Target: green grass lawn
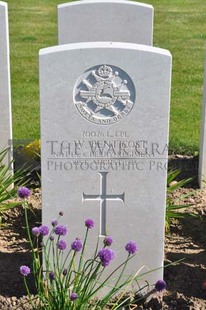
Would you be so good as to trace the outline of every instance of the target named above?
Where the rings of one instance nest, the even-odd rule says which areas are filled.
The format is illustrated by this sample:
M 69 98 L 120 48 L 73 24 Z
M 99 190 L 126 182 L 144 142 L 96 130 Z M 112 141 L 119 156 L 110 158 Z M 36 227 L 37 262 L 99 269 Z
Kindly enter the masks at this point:
M 173 56 L 172 98 L 171 103 L 170 132 L 170 151 L 191 154 L 195 153 L 199 148 L 200 126 L 202 98 L 203 76 L 206 40 L 206 4 L 205 0 L 151 0 L 147 3 L 153 4 L 155 10 L 154 31 L 154 46 L 169 49 Z M 15 139 L 35 139 L 39 138 L 39 104 L 38 81 L 38 53 L 39 49 L 57 44 L 57 5 L 69 1 L 45 0 L 8 0 L 9 10 L 10 34 L 11 68 L 12 98 L 13 110 L 13 130 Z

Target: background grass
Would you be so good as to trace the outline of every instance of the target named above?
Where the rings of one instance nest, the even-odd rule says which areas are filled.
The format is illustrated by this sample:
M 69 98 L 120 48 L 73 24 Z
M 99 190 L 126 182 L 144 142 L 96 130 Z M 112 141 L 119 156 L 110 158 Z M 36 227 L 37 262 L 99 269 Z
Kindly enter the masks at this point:
M 154 46 L 169 49 L 173 56 L 172 98 L 171 103 L 170 134 L 170 152 L 193 154 L 199 149 L 200 127 L 203 81 L 203 75 L 206 40 L 206 0 L 151 0 L 147 2 L 154 6 L 155 11 L 154 30 Z M 39 110 L 38 77 L 38 55 L 39 49 L 57 44 L 57 5 L 69 1 L 55 0 L 8 0 L 9 10 L 10 34 L 11 68 L 12 98 L 13 110 L 13 130 L 15 139 L 39 139 Z

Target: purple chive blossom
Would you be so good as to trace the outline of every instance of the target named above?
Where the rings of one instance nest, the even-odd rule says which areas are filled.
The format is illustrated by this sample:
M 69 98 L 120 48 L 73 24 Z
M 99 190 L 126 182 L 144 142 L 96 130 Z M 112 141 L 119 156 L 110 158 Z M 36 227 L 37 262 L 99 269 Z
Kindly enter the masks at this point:
M 85 221 L 85 225 L 88 229 L 92 229 L 94 226 L 94 221 L 92 219 L 88 219 Z
M 57 245 L 58 249 L 63 251 L 64 250 L 66 249 L 67 245 L 65 241 L 63 240 L 59 240 Z
M 49 230 L 48 226 L 44 225 L 41 225 L 39 228 L 40 234 L 43 236 L 45 236 L 49 234 Z
M 49 277 L 50 281 L 53 281 L 55 279 L 55 275 L 53 271 L 49 272 Z
M 104 245 L 107 246 L 111 246 L 113 242 L 112 238 L 110 237 L 112 236 L 106 236 L 103 241 Z
M 39 227 L 33 227 L 32 230 L 32 234 L 37 237 L 38 235 L 39 237 L 40 232 Z
M 110 261 L 114 259 L 115 257 L 115 252 L 113 250 L 106 248 L 102 248 L 98 253 L 98 257 L 100 258 L 102 266 L 105 267 L 109 265 Z
M 54 240 L 54 236 L 52 234 L 50 237 L 51 242 L 52 241 Z
M 58 221 L 56 220 L 52 220 L 51 224 L 54 228 L 55 227 L 58 225 Z
M 30 190 L 26 187 L 22 187 L 18 189 L 18 196 L 23 199 L 26 198 L 28 198 L 30 195 Z
M 77 293 L 73 293 L 75 292 L 71 293 L 70 298 L 71 301 L 75 301 L 78 297 Z
M 163 280 L 158 280 L 155 285 L 155 287 L 156 291 L 160 292 L 166 289 L 166 282 Z
M 65 236 L 67 232 L 67 228 L 66 227 L 62 225 L 59 225 L 55 227 L 54 232 L 56 235 L 60 235 Z
M 82 243 L 80 239 L 78 238 L 76 238 L 75 241 L 72 242 L 71 246 L 72 250 L 76 251 L 77 252 L 81 251 L 82 247 Z
M 64 215 L 63 211 L 60 211 L 59 214 L 59 216 L 63 216 Z
M 125 250 L 130 254 L 134 254 L 138 251 L 138 247 L 136 243 L 133 241 L 129 241 L 125 246 Z
M 65 277 L 67 274 L 67 269 L 65 268 L 62 273 Z
M 27 266 L 24 265 L 20 267 L 20 271 L 23 276 L 28 276 L 26 275 L 30 274 L 30 268 Z

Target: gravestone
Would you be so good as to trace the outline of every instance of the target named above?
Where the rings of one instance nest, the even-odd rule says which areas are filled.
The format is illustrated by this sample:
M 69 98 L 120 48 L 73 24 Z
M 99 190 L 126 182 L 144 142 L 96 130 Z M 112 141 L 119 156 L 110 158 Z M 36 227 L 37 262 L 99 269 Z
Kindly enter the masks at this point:
M 171 54 L 165 50 L 136 44 L 101 42 L 62 45 L 40 50 L 40 80 L 42 184 L 43 222 L 48 225 L 62 209 L 64 213 L 63 221 L 69 228 L 69 245 L 75 237 L 83 238 L 85 229 L 84 222 L 87 218 L 92 218 L 95 223 L 87 248 L 88 253 L 94 249 L 98 234 L 101 239 L 107 234 L 112 235 L 117 258 L 112 263 L 112 270 L 127 257 L 124 245 L 130 240 L 136 241 L 139 247 L 139 253 L 130 263 L 126 274 L 136 273 L 142 266 L 146 266 L 143 271 L 163 266 L 164 248 L 164 227 L 167 167 L 167 153 L 171 71 Z M 160 269 L 144 277 L 152 284 L 162 278 L 164 270 Z
M 80 42 L 102 41 L 121 42 L 136 43 L 138 44 L 153 45 L 153 6 L 132 1 L 120 0 L 85 0 L 83 1 L 79 1 L 62 4 L 58 6 L 58 40 L 59 44 L 64 44 Z
M 205 59 L 204 78 L 203 97 L 202 110 L 202 114 L 201 133 L 200 143 L 199 160 L 199 170 L 198 177 L 200 189 L 206 185 L 206 61 Z
M 8 20 L 8 10 L 7 3 L 3 2 L 0 2 L 0 119 L 1 117 L 0 126 L 0 152 L 5 149 L 9 147 L 12 136 L 12 130 L 11 109 L 11 101 L 10 78 L 10 71 L 9 48 L 9 43 Z M 8 159 L 5 157 L 5 163 L 8 163 Z

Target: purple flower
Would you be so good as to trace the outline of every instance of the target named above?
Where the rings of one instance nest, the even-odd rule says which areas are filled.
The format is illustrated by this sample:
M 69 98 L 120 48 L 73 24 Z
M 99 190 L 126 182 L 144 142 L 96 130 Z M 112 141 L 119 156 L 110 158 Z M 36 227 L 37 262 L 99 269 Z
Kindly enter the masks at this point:
M 62 225 L 59 225 L 55 227 L 54 231 L 56 235 L 60 235 L 65 236 L 67 232 L 67 228 L 66 227 Z
M 82 243 L 80 239 L 78 238 L 76 238 L 75 241 L 72 242 L 71 246 L 72 250 L 76 251 L 77 252 L 81 251 L 82 247 Z
M 166 282 L 163 280 L 158 280 L 155 285 L 155 289 L 159 292 L 164 291 L 162 290 L 166 289 Z
M 63 216 L 64 215 L 63 211 L 60 211 L 59 214 L 59 216 Z
M 63 240 L 59 240 L 57 245 L 58 249 L 63 251 L 64 250 L 66 249 L 67 245 L 65 241 Z
M 75 292 L 71 293 L 70 298 L 71 301 L 75 301 L 78 297 L 77 293 L 73 293 Z
M 92 219 L 88 219 L 85 221 L 85 225 L 88 229 L 92 229 L 94 226 L 94 221 Z
M 32 234 L 35 236 L 39 236 L 40 232 L 39 227 L 33 227 L 32 230 Z
M 62 273 L 65 277 L 67 273 L 67 269 L 65 267 Z
M 115 252 L 113 250 L 106 248 L 102 248 L 98 253 L 98 257 L 100 258 L 102 266 L 105 267 L 109 265 L 110 261 L 114 259 L 115 257 Z
M 137 244 L 133 241 L 129 241 L 125 246 L 125 250 L 130 254 L 135 254 L 137 252 L 138 248 Z
M 104 245 L 107 246 L 111 246 L 111 245 L 113 242 L 112 238 L 110 237 L 112 236 L 106 236 L 103 241 Z
M 51 225 L 52 223 L 53 228 L 54 227 L 58 225 L 58 221 L 56 220 L 52 220 Z
M 49 234 L 49 230 L 48 226 L 44 225 L 42 225 L 39 227 L 39 231 L 42 236 L 45 236 Z
M 20 271 L 23 276 L 28 276 L 26 275 L 30 274 L 30 268 L 27 266 L 24 265 L 20 267 Z
M 54 236 L 52 234 L 50 237 L 51 242 L 52 241 L 54 240 Z
M 28 198 L 30 195 L 30 190 L 26 187 L 22 187 L 18 189 L 18 196 L 23 199 L 26 198 Z
M 55 279 L 55 275 L 53 271 L 49 272 L 49 277 L 50 281 L 53 281 Z

